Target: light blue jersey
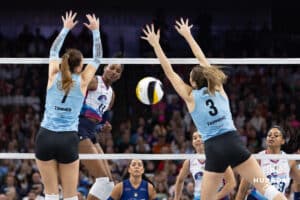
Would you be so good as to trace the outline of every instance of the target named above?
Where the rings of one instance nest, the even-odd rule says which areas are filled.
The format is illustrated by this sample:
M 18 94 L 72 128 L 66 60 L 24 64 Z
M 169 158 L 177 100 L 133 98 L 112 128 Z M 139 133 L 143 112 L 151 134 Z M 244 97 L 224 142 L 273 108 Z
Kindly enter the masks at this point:
M 215 92 L 215 95 L 209 95 L 207 87 L 204 87 L 199 90 L 193 90 L 192 92 L 194 99 L 195 103 L 195 107 L 191 115 L 194 122 L 198 130 L 202 135 L 203 142 L 210 138 L 223 134 L 230 131 L 235 131 L 236 129 L 233 122 L 231 113 L 230 109 L 229 100 L 223 96 L 219 92 Z
M 64 91 L 59 89 L 59 86 L 61 82 L 61 73 L 59 72 L 56 76 L 53 85 L 47 91 L 45 108 L 45 112 L 41 123 L 41 127 L 43 127 L 52 131 L 60 132 L 65 131 L 78 131 L 79 114 L 83 103 L 84 97 L 81 91 L 80 83 L 81 81 L 80 75 L 72 74 L 72 78 L 74 82 L 73 86 L 66 96 Z

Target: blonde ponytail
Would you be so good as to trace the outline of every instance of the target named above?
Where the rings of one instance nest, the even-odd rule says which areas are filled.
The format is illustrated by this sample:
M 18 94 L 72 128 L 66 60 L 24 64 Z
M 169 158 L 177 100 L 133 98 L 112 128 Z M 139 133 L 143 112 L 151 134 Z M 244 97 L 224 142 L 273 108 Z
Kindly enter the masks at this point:
M 208 84 L 208 89 L 209 93 L 214 95 L 217 89 L 216 90 L 216 86 L 219 86 L 226 82 L 227 78 L 227 77 L 223 71 L 218 67 L 214 66 L 210 67 L 201 67 L 203 68 L 202 71 L 204 78 L 207 80 Z
M 69 61 L 69 55 L 70 54 L 66 53 L 62 56 L 61 69 L 61 73 L 62 77 L 61 82 L 61 89 L 67 94 L 73 85 L 72 75 L 70 70 Z

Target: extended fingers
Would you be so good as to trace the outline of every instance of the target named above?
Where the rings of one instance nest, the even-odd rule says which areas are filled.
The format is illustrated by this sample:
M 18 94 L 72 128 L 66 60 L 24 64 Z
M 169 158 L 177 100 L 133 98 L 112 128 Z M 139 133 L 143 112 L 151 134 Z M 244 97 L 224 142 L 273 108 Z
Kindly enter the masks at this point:
M 65 19 L 63 15 L 61 18 L 62 18 L 63 23 L 65 23 Z
M 185 24 L 183 18 L 181 16 L 180 20 L 182 25 Z
M 189 19 L 187 18 L 185 23 L 188 27 L 189 21 Z
M 85 27 L 86 26 L 88 29 L 89 27 L 89 25 L 87 23 L 83 23 Z
M 72 10 L 71 10 L 68 12 L 67 10 L 66 15 L 66 19 L 69 19 L 72 15 Z
M 69 14 L 68 15 L 68 11 L 66 11 L 65 15 L 65 19 L 67 19 Z
M 149 33 L 144 29 L 142 30 L 145 35 L 147 36 Z
M 180 27 L 182 24 L 178 21 L 176 19 L 176 24 Z
M 92 20 L 92 16 L 90 14 L 86 14 L 86 16 L 89 22 L 93 21 Z
M 68 20 L 72 20 L 73 21 L 77 15 L 77 14 L 75 11 L 74 14 L 72 10 L 68 11 L 65 13 L 65 16 L 62 16 L 63 23 L 64 22 Z
M 146 29 L 149 34 L 151 31 L 150 27 L 148 26 L 150 25 L 146 25 Z
M 75 12 L 72 17 L 71 19 L 74 20 L 77 15 L 77 13 Z

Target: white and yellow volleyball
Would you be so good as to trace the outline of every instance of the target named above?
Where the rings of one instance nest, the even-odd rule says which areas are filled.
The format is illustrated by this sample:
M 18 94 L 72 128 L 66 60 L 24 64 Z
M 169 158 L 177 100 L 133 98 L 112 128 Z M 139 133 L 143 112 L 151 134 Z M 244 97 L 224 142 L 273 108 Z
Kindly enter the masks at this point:
M 153 77 L 145 77 L 139 81 L 136 87 L 136 95 L 139 100 L 140 101 L 144 104 L 149 105 L 158 103 L 162 98 L 164 94 L 161 81 Z

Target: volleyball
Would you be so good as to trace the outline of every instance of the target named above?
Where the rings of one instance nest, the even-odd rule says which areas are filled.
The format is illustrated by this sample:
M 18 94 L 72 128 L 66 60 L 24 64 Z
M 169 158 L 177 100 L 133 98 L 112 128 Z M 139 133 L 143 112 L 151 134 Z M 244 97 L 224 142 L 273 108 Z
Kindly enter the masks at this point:
M 140 101 L 144 104 L 149 105 L 158 103 L 162 98 L 164 94 L 161 81 L 153 77 L 145 77 L 139 81 L 136 87 L 136 95 L 139 101 Z

